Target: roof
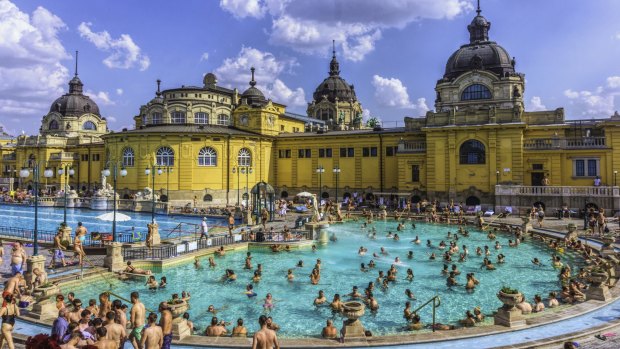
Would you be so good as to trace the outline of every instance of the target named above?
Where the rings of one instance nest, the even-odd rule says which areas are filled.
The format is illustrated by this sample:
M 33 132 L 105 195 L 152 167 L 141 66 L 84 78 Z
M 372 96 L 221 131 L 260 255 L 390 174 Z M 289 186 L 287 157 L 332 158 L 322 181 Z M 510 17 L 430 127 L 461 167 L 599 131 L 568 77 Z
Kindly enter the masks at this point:
M 332 137 L 340 136 L 363 135 L 382 134 L 401 133 L 405 133 L 406 131 L 405 127 L 397 127 L 395 128 L 387 128 L 376 131 L 372 129 L 352 130 L 335 131 L 331 131 L 320 133 L 314 132 L 292 133 L 284 133 L 279 135 L 279 138 L 286 138 L 309 137 L 314 137 L 318 136 L 325 137 L 334 136 Z
M 325 121 L 319 119 L 313 118 L 303 115 L 290 112 L 285 112 L 282 116 L 297 120 L 302 121 L 305 123 L 320 124 L 325 124 Z
M 167 124 L 163 125 L 149 125 L 143 128 L 117 132 L 112 134 L 138 134 L 167 133 L 190 134 L 210 134 L 233 135 L 241 135 L 254 136 L 258 135 L 255 133 L 244 131 L 229 126 L 209 125 L 185 124 Z
M 228 94 L 233 94 L 234 90 L 226 88 L 220 86 L 210 87 L 190 86 L 182 85 L 181 87 L 168 89 L 164 90 L 163 93 L 169 92 L 180 91 L 185 91 L 190 90 L 192 91 L 196 90 L 203 91 L 214 91 L 223 93 Z

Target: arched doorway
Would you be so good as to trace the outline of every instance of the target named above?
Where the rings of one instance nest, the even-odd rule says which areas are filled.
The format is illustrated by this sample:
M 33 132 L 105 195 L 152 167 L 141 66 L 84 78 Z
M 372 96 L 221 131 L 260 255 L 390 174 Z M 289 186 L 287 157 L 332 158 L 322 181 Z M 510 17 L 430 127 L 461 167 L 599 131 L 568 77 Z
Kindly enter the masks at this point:
M 324 192 L 321 194 L 321 198 L 324 199 L 328 199 L 330 196 L 328 192 Z
M 289 195 L 287 191 L 282 191 L 280 196 L 282 197 L 280 198 L 288 198 Z
M 466 205 L 469 206 L 477 206 L 481 204 L 481 202 L 479 198 L 475 196 L 470 196 L 466 198 Z
M 533 204 L 533 207 L 541 207 L 543 210 L 543 212 L 546 208 L 546 206 L 542 201 L 538 201 Z

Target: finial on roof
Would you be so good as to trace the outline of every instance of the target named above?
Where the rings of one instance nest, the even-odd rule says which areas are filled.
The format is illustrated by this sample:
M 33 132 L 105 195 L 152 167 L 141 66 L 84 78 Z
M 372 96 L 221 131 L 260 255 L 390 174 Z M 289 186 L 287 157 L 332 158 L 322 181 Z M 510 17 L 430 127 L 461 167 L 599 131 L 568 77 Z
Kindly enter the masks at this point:
M 333 58 L 337 57 L 336 56 L 335 45 L 335 40 L 331 40 L 333 41 Z
M 159 79 L 156 80 L 157 84 L 157 89 L 156 94 L 158 97 L 161 96 L 160 88 L 161 80 Z
M 477 9 L 476 11 L 479 16 L 481 12 L 480 4 L 480 0 L 477 0 Z
M 251 67 L 251 80 L 249 84 L 253 87 L 257 84 L 256 83 L 254 76 L 255 68 L 253 67 Z
M 78 50 L 74 51 L 76 52 L 75 63 L 75 73 L 74 71 L 75 76 L 78 76 L 78 56 L 79 52 Z

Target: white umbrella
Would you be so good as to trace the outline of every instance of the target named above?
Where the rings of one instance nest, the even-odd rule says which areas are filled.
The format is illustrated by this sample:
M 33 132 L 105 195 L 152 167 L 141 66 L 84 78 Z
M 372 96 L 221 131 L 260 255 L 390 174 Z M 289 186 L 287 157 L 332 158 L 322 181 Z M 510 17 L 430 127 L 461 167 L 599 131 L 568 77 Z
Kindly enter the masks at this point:
M 296 196 L 307 197 L 311 197 L 314 195 L 308 192 L 302 192 L 300 193 L 299 192 Z
M 113 212 L 109 212 L 96 217 L 96 219 L 98 219 L 104 221 L 113 221 L 114 219 L 114 214 Z M 116 215 L 116 221 L 120 221 L 122 222 L 131 220 L 131 217 L 121 213 L 117 212 Z

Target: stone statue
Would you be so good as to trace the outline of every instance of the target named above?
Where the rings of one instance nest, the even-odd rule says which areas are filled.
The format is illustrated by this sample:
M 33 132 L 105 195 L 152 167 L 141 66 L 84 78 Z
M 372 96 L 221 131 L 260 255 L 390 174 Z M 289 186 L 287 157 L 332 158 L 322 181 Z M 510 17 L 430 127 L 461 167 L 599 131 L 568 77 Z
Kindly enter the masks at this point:
M 159 201 L 159 196 L 156 194 L 154 194 L 152 189 L 148 187 L 147 187 L 140 191 L 135 194 L 134 201 L 138 201 L 153 200 L 153 194 L 155 197 L 155 201 Z
M 104 174 L 102 170 L 101 172 L 101 186 L 102 188 L 106 188 L 107 187 L 106 183 L 107 185 L 107 178 Z
M 312 222 L 317 223 L 321 220 L 316 194 L 313 194 L 312 197 L 312 205 L 313 211 Z

